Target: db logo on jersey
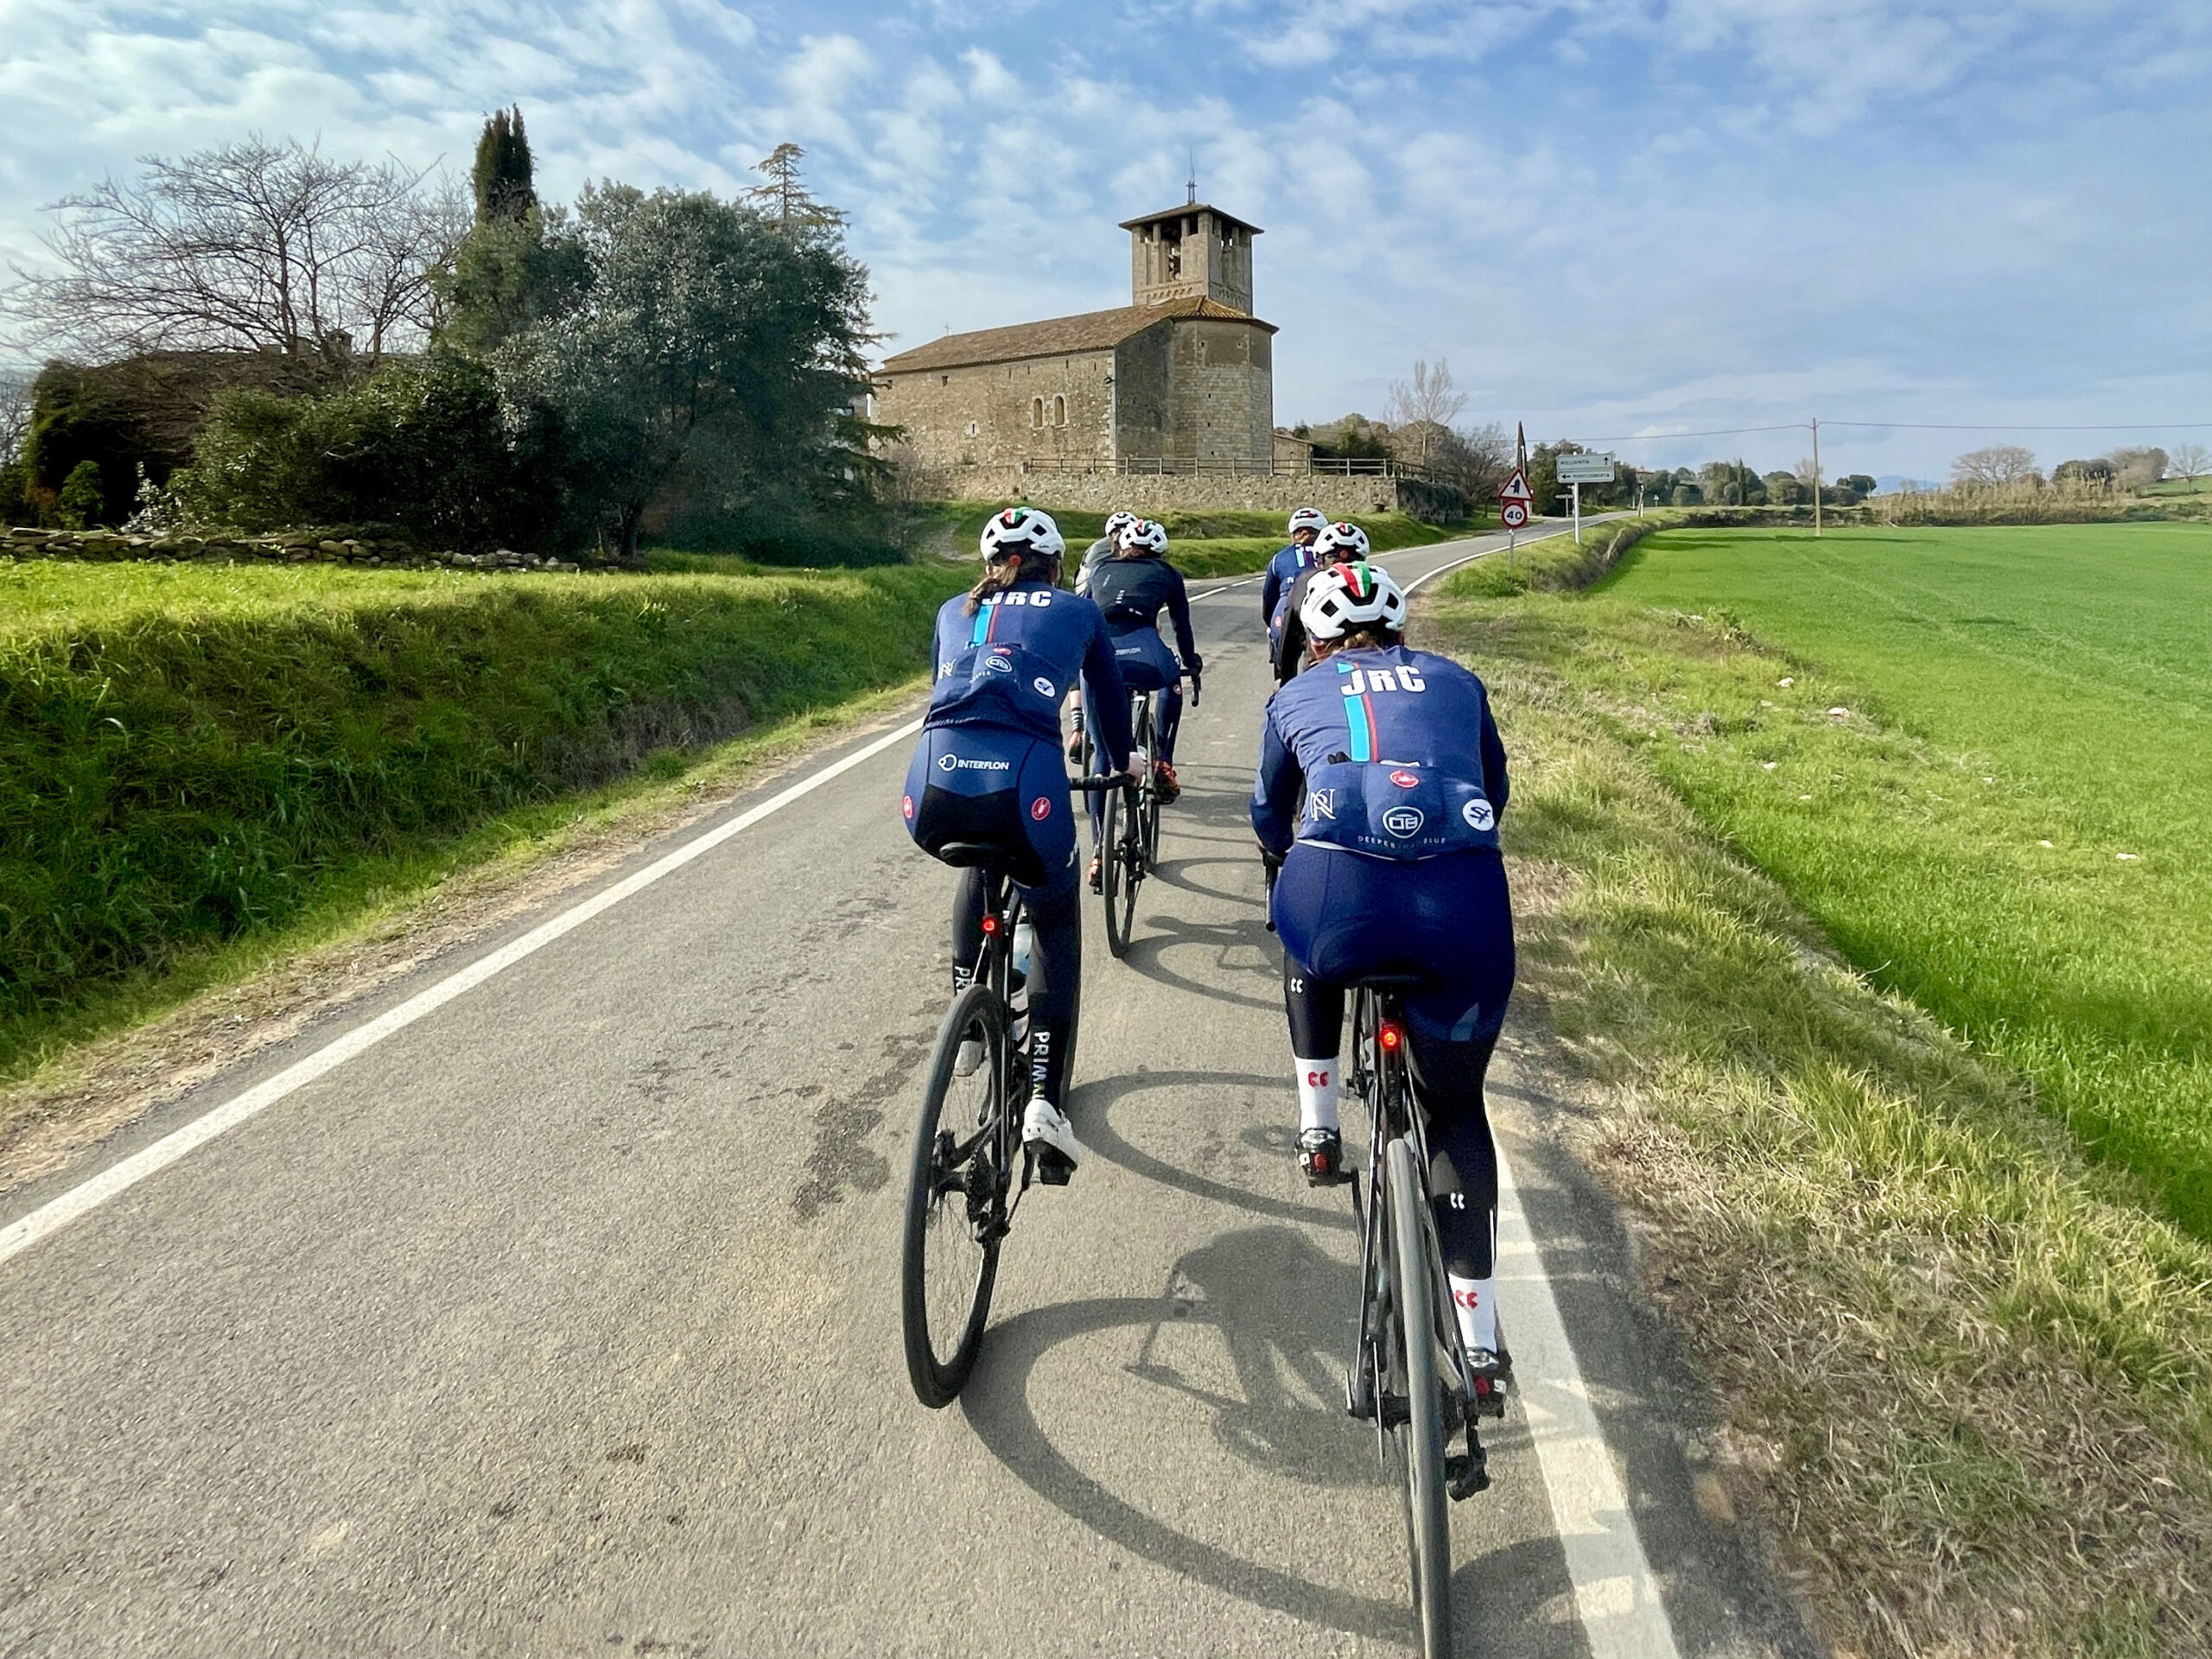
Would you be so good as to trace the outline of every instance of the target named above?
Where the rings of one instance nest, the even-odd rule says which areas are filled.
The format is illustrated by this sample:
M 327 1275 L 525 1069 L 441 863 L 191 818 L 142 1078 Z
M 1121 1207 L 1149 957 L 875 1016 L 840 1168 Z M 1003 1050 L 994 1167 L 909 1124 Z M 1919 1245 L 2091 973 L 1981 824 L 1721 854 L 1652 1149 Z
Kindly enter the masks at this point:
M 911 795 L 904 795 L 902 798 L 902 812 L 905 818 L 911 822 L 914 818 L 915 810 L 914 803 Z
M 1401 838 L 1408 838 L 1418 834 L 1425 823 L 1425 815 L 1419 810 L 1407 805 L 1391 809 L 1383 814 L 1382 821 L 1384 828 L 1393 836 Z
M 1040 822 L 1050 817 L 1052 810 L 1052 804 L 1050 797 L 1039 797 L 1033 803 L 1029 812 L 1033 819 Z
M 1009 658 L 1000 653 L 992 653 L 984 658 L 984 666 L 990 671 L 999 672 L 1011 672 L 1013 665 Z
M 1389 775 L 1391 782 L 1400 787 L 1410 789 L 1417 787 L 1421 781 L 1418 776 L 1411 772 L 1401 769 L 1391 772 Z
M 1473 798 L 1466 802 L 1461 810 L 1461 816 L 1469 827 L 1478 831 L 1488 831 L 1494 827 L 1496 821 L 1494 811 L 1490 803 L 1482 798 Z
M 1452 1292 L 1452 1299 L 1456 1305 L 1471 1310 L 1479 1308 L 1479 1294 L 1476 1290 L 1454 1288 Z

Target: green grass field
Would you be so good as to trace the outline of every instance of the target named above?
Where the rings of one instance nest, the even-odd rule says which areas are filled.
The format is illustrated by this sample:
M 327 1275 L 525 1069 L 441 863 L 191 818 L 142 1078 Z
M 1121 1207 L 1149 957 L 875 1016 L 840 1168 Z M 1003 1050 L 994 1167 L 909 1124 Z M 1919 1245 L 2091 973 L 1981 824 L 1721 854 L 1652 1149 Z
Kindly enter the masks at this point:
M 1591 594 L 1531 609 L 1528 623 L 1575 631 L 1573 677 L 1609 698 L 1615 720 L 1705 821 L 1777 878 L 1856 965 L 1921 1005 L 2018 1074 L 2096 1151 L 2139 1173 L 2191 1230 L 2212 1236 L 2212 529 L 2141 524 L 1845 531 L 1669 531 L 1646 540 Z

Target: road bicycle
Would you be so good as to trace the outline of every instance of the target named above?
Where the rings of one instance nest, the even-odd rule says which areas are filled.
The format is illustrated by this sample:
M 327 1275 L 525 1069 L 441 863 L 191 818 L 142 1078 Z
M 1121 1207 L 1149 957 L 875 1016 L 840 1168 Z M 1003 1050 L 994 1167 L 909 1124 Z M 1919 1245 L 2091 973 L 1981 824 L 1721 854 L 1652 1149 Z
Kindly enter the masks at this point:
M 1141 780 L 1105 794 L 1098 851 L 1101 864 L 1099 889 L 1104 907 L 1109 949 L 1116 960 L 1125 957 L 1132 938 L 1137 892 L 1146 876 L 1157 870 L 1162 803 L 1152 767 L 1147 766 Z M 1147 760 L 1156 758 L 1157 733 L 1154 712 L 1156 692 L 1134 690 L 1129 694 L 1132 754 Z M 1192 685 L 1192 707 L 1197 708 L 1203 690 L 1198 677 L 1184 671 Z
M 921 1403 L 939 1409 L 957 1397 L 976 1363 L 988 1313 L 1001 1245 L 1032 1179 L 1065 1181 L 1065 1171 L 1033 1162 L 1021 1147 L 1022 1116 L 1030 1095 L 1031 1048 L 1026 1001 L 1014 953 L 1026 906 L 997 847 L 955 842 L 938 849 L 943 862 L 982 869 L 986 897 L 982 946 L 973 981 L 956 995 L 941 1026 L 929 1066 L 910 1162 L 901 1261 L 902 1331 L 910 1380 Z M 1070 781 L 1077 790 L 1115 790 L 1134 781 L 1127 772 Z
M 1429 1155 L 1408 1067 L 1404 994 L 1420 982 L 1414 977 L 1376 976 L 1355 985 L 1348 1093 L 1365 1104 L 1371 1127 L 1370 1154 L 1363 1184 L 1352 1186 L 1355 1220 L 1361 1237 L 1362 1306 L 1347 1384 L 1347 1410 L 1376 1424 L 1378 1455 L 1400 1484 L 1423 1654 L 1440 1656 L 1451 1651 L 1449 1500 L 1465 1499 L 1490 1484 L 1474 1417 L 1503 1414 L 1503 1402 L 1495 1377 L 1477 1376 L 1466 1356 L 1449 1296 L 1429 1194 Z M 1446 1440 L 1462 1425 L 1466 1428 L 1467 1452 L 1447 1457 Z

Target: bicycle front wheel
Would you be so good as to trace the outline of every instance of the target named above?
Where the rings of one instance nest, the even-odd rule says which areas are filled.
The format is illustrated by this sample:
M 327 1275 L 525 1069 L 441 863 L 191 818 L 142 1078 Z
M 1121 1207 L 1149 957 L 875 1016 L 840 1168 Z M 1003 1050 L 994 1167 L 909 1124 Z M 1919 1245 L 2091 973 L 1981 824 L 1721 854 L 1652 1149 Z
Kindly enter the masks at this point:
M 1010 1035 L 1005 1005 L 993 988 L 979 982 L 960 995 L 944 1020 L 931 1060 L 912 1154 L 902 1251 L 902 1328 L 910 1381 L 923 1405 L 939 1409 L 957 1397 L 974 1369 L 984 1332 L 1004 1228 L 1013 1139 L 1007 1115 Z
M 1135 806 L 1135 791 L 1127 788 L 1109 791 L 1105 799 L 1101 856 L 1102 892 L 1109 952 L 1117 960 L 1125 957 L 1132 937 L 1138 870 L 1133 867 L 1135 827 L 1129 820 Z
M 1435 1295 L 1425 1229 L 1427 1197 L 1410 1146 L 1401 1137 L 1389 1141 L 1385 1153 L 1388 1172 L 1392 1306 L 1388 1344 L 1392 1389 L 1405 1400 L 1404 1418 L 1389 1430 L 1395 1460 L 1401 1474 L 1412 1570 L 1412 1590 L 1427 1659 L 1441 1659 L 1451 1652 L 1450 1548 L 1442 1408 L 1434 1329 Z

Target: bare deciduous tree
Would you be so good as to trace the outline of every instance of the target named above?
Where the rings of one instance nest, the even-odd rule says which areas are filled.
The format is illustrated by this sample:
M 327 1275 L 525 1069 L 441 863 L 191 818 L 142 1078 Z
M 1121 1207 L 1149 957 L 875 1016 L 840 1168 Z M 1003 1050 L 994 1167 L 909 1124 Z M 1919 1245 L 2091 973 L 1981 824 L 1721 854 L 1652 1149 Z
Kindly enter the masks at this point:
M 1389 389 L 1383 417 L 1389 425 L 1402 430 L 1410 441 L 1411 458 L 1419 465 L 1427 466 L 1440 442 L 1465 407 L 1468 397 L 1456 389 L 1447 359 L 1440 359 L 1433 365 L 1423 360 L 1416 360 L 1410 380 L 1395 382 Z
M 2184 480 L 2190 481 L 2212 471 L 2212 450 L 2194 442 L 2177 445 L 2168 459 L 2171 473 Z
M 33 410 L 33 377 L 29 372 L 18 370 L 0 371 L 0 467 L 11 464 L 17 459 L 28 437 Z
M 175 159 L 144 157 L 138 178 L 103 183 L 53 205 L 60 222 L 45 239 L 59 270 L 23 272 L 5 303 L 41 348 L 98 359 L 165 349 L 267 349 L 335 360 L 413 346 L 434 321 L 430 276 L 467 228 L 466 207 L 457 190 L 429 186 L 429 175 L 392 162 L 339 162 L 294 140 L 279 144 L 257 137 Z
M 2164 449 L 2155 447 L 2124 447 L 2113 450 L 2109 457 L 2117 481 L 2123 488 L 2142 490 L 2161 480 L 2166 475 L 2171 459 Z
M 2019 484 L 2038 477 L 2034 452 L 2019 445 L 1993 445 L 1961 454 L 1953 463 L 1951 480 L 1954 486 L 1998 487 Z

